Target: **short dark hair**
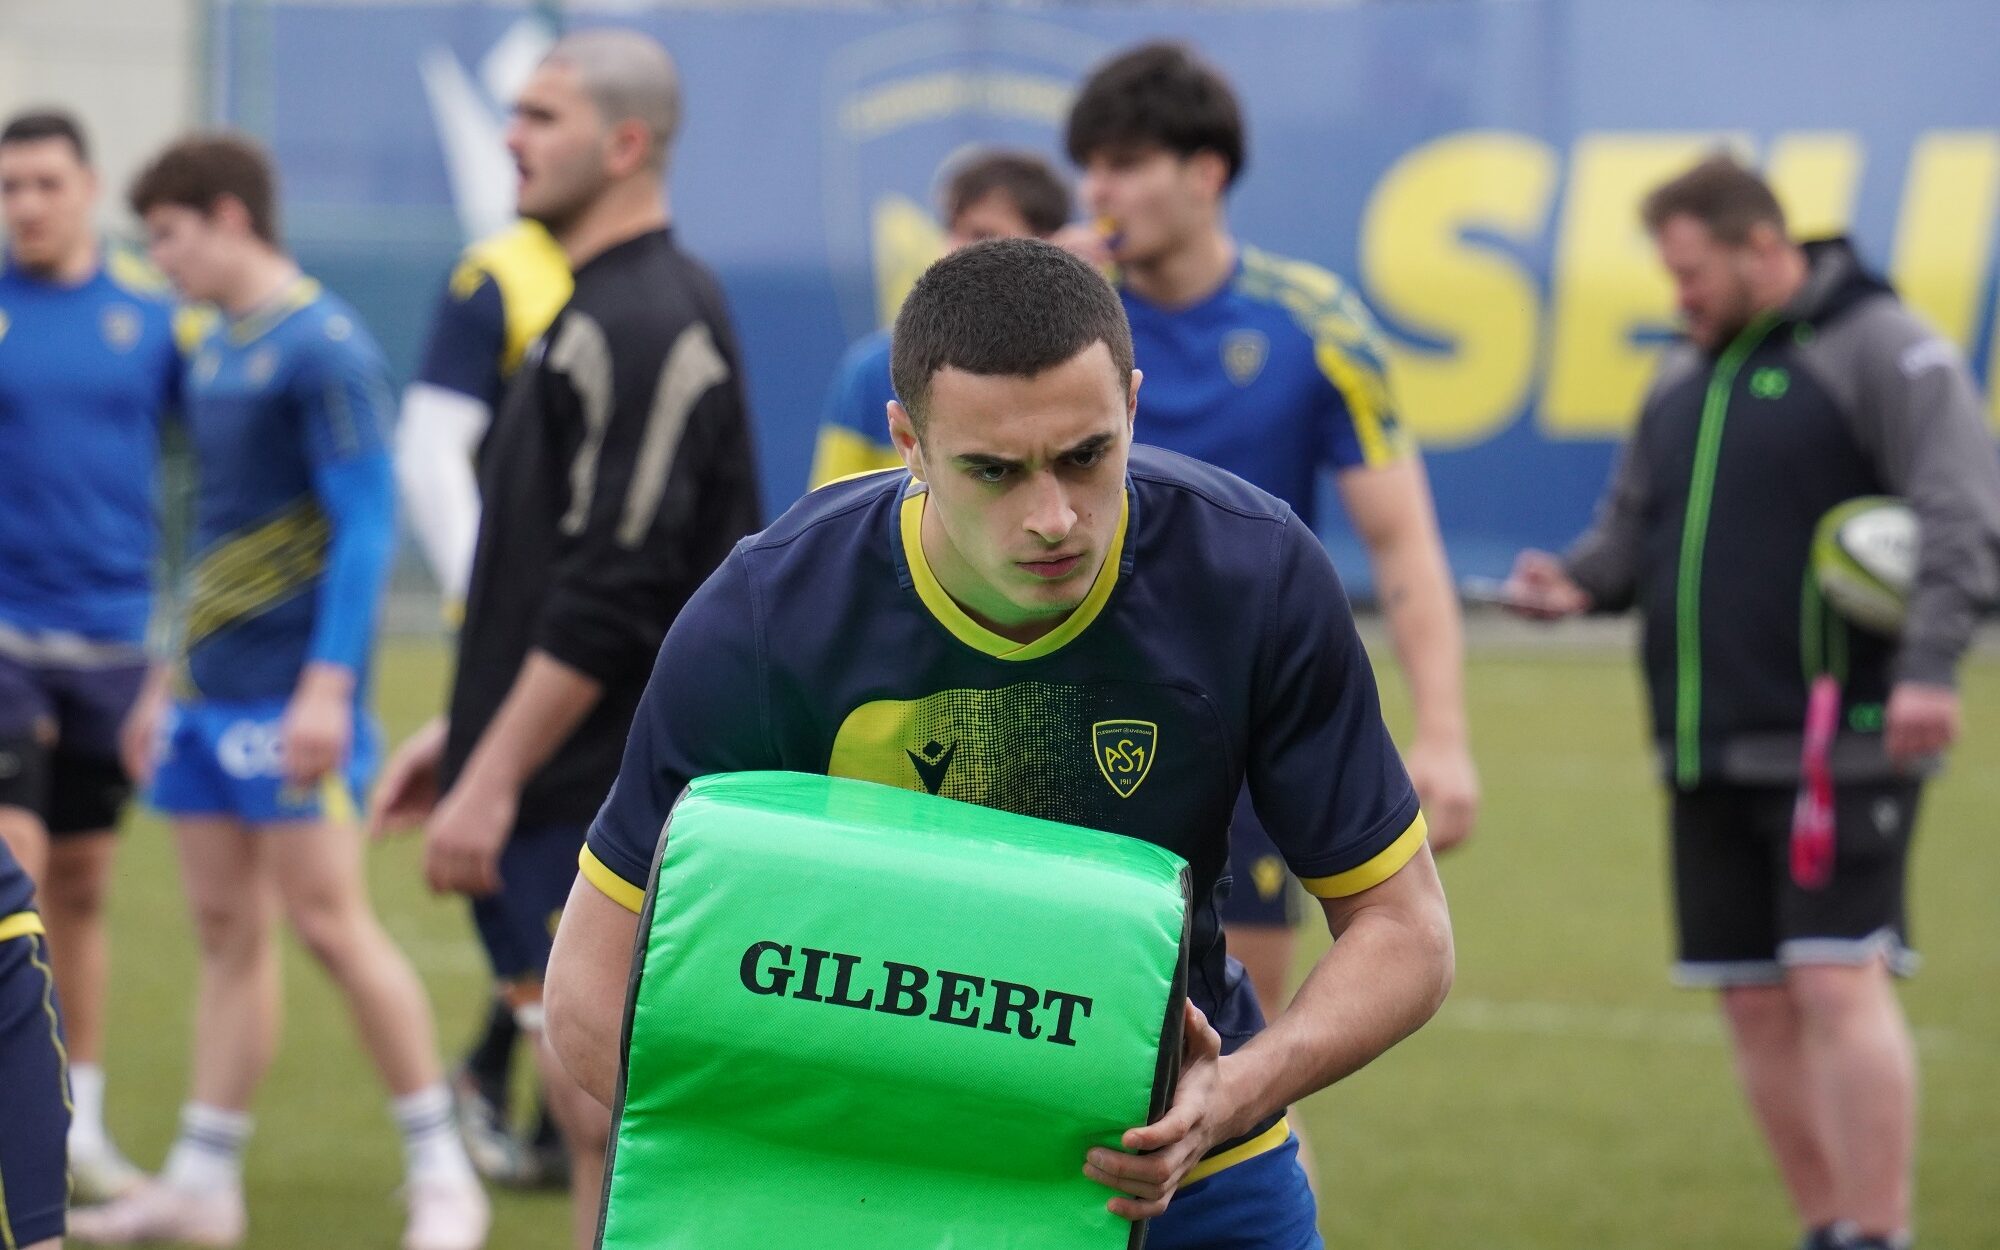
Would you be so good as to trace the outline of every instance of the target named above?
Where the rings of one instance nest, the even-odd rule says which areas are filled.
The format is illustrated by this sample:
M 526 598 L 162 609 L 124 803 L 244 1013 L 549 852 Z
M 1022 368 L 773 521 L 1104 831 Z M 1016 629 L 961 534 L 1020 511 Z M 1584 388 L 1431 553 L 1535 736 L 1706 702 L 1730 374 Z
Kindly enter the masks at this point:
M 924 428 L 931 381 L 939 370 L 949 367 L 984 376 L 1031 377 L 1066 362 L 1097 341 L 1106 344 L 1127 395 L 1135 356 L 1129 327 L 1120 298 L 1100 273 L 1063 249 L 1036 239 L 1001 239 L 975 243 L 935 262 L 918 280 L 902 306 L 892 331 L 891 372 L 894 389 L 920 434 Z
M 1771 225 L 1782 237 L 1788 231 L 1783 210 L 1767 181 L 1725 152 L 1710 155 L 1685 172 L 1654 188 L 1641 204 L 1641 218 L 1649 233 L 1657 234 L 1670 218 L 1687 215 L 1706 226 L 1719 242 L 1734 246 L 1746 243 L 1754 225 Z
M 89 149 L 83 128 L 74 115 L 60 109 L 38 109 L 15 114 L 0 130 L 0 146 L 57 139 L 67 141 L 73 149 L 80 164 L 90 164 Z
M 1000 193 L 1010 201 L 1033 233 L 1044 238 L 1054 234 L 1068 222 L 1073 208 L 1069 188 L 1050 162 L 1033 152 L 1013 150 L 983 150 L 967 155 L 948 167 L 940 199 L 948 223 L 990 195 Z
M 235 133 L 205 133 L 177 140 L 145 167 L 132 184 L 128 197 L 132 212 L 142 217 L 153 207 L 164 205 L 187 207 L 209 215 L 224 197 L 235 198 L 245 206 L 255 236 L 275 247 L 279 243 L 275 177 L 270 160 L 257 142 Z
M 1184 158 L 1209 150 L 1224 158 L 1228 185 L 1236 180 L 1247 160 L 1245 127 L 1237 97 L 1225 77 L 1183 44 L 1156 40 L 1122 52 L 1095 68 L 1078 91 L 1068 118 L 1065 140 L 1069 157 L 1080 166 L 1101 151 L 1158 145 Z

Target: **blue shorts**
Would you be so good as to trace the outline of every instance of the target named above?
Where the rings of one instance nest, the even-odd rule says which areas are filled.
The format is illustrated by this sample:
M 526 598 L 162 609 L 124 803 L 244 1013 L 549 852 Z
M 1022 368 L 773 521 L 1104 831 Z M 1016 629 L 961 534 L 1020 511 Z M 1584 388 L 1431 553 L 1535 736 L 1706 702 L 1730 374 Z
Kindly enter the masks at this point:
M 554 931 L 578 871 L 578 860 L 587 829 L 579 825 L 550 825 L 516 828 L 502 851 L 498 868 L 503 887 L 496 895 L 472 900 L 474 921 L 495 975 L 518 1011 L 539 1000 L 538 989 L 550 956 Z
M 149 798 L 156 808 L 171 815 L 220 815 L 255 825 L 328 819 L 346 824 L 358 819 L 359 803 L 375 767 L 379 742 L 371 719 L 358 709 L 354 716 L 354 738 L 345 770 L 313 787 L 294 787 L 284 779 L 281 752 L 284 699 L 237 703 L 213 702 L 175 703 L 162 736 L 159 759 Z
M 1218 903 L 1218 916 L 1225 925 L 1291 927 L 1300 920 L 1299 893 L 1284 859 L 1254 811 L 1247 786 L 1238 797 L 1228 836 L 1228 884 Z
M 119 758 L 119 731 L 144 682 L 147 667 L 142 658 L 123 654 L 123 648 L 104 648 L 107 659 L 73 663 L 32 662 L 0 654 L 0 758 L 0 804 L 33 811 L 52 836 L 114 828 L 133 789 Z
M 1298 1157 L 1298 1139 L 1292 1135 L 1279 1147 L 1222 1170 L 1178 1191 L 1163 1215 L 1149 1223 L 1145 1250 L 1324 1250 L 1316 1225 L 1316 1203 Z
M 68 1181 L 66 1142 L 71 1116 L 67 1083 L 67 1063 L 45 940 L 34 912 L 0 916 L 0 1092 L 6 1111 L 0 1117 L 0 1207 L 14 1244 L 27 1245 L 64 1234 Z

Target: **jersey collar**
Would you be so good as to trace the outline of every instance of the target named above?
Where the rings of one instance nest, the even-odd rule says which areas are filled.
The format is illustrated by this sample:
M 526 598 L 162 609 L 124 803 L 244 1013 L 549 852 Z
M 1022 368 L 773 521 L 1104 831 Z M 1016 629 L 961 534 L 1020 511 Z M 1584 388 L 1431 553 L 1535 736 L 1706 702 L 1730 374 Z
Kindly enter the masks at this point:
M 997 634 L 974 619 L 950 597 L 928 565 L 921 543 L 921 522 L 928 494 L 920 484 L 912 483 L 899 504 L 899 543 L 914 591 L 932 616 L 959 641 L 988 656 L 1009 661 L 1029 661 L 1050 655 L 1081 635 L 1101 613 L 1122 575 L 1127 575 L 1130 563 L 1127 540 L 1131 513 L 1131 488 L 1129 482 L 1121 503 L 1121 514 L 1103 564 L 1083 602 L 1054 630 L 1026 644 Z
M 310 277 L 299 275 L 262 304 L 238 318 L 228 319 L 228 335 L 233 346 L 244 346 L 272 330 L 293 314 L 312 304 L 321 294 L 320 284 Z

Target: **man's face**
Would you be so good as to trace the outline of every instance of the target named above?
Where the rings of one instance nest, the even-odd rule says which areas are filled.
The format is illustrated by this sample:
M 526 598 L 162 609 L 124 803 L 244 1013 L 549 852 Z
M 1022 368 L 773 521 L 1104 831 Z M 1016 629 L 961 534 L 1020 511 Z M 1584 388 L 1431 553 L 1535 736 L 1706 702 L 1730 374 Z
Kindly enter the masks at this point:
M 611 178 L 606 162 L 608 133 L 600 111 L 583 89 L 574 68 L 561 62 L 545 62 L 534 72 L 516 102 L 513 119 L 507 131 L 507 146 L 517 165 L 517 212 L 559 232 L 598 196 Z
M 48 270 L 68 260 L 90 237 L 90 223 L 97 190 L 96 177 L 67 140 L 59 137 L 0 144 L 0 215 L 4 220 L 9 252 L 29 270 Z
M 949 224 L 948 248 L 955 251 L 976 242 L 993 239 L 1036 237 L 1036 234 L 1011 197 L 1003 191 L 993 190 L 963 208 Z
M 1032 377 L 982 376 L 947 367 L 932 377 L 926 426 L 921 443 L 901 406 L 892 409 L 892 434 L 912 471 L 928 485 L 925 550 L 940 581 L 964 607 L 999 631 L 1034 636 L 1051 628 L 1082 602 L 1101 568 L 1120 517 L 1134 414 L 1106 345 L 1099 341 L 1054 368 Z M 1140 377 L 1135 370 L 1130 383 L 1135 402 Z
M 1130 149 L 1108 149 L 1092 153 L 1083 168 L 1079 192 L 1088 214 L 1109 227 L 1112 257 L 1123 264 L 1142 264 L 1159 259 L 1179 248 L 1213 217 L 1220 199 L 1222 161 L 1208 152 L 1184 157 L 1159 146 Z
M 1752 284 L 1753 253 L 1748 245 L 1732 246 L 1719 241 L 1705 224 L 1684 213 L 1667 219 L 1654 237 L 1658 254 L 1674 283 L 1678 308 L 1689 338 L 1706 350 L 1714 350 L 1732 339 L 1757 313 Z
M 243 229 L 232 229 L 219 220 L 220 213 L 205 213 L 190 206 L 158 203 L 145 212 L 143 220 L 151 260 L 184 298 L 196 302 L 223 300 L 228 277 L 237 270 L 243 249 Z

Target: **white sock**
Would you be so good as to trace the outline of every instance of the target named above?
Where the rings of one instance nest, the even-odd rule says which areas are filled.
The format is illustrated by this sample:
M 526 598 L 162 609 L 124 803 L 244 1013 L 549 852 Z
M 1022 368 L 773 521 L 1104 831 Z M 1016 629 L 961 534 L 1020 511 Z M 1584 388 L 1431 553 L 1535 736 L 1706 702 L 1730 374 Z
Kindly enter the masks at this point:
M 106 1136 L 103 1120 L 105 1077 L 101 1066 L 96 1064 L 72 1063 L 69 1071 L 73 1110 L 69 1138 L 72 1154 L 81 1146 L 98 1146 L 105 1142 Z
M 182 1107 L 179 1135 L 169 1153 L 161 1177 L 169 1185 L 191 1192 L 204 1192 L 241 1186 L 241 1154 L 253 1127 L 250 1114 L 190 1102 Z
M 458 1134 L 451 1096 L 444 1082 L 438 1082 L 412 1093 L 392 1100 L 391 1109 L 403 1139 L 409 1178 L 475 1179 L 475 1174 Z

